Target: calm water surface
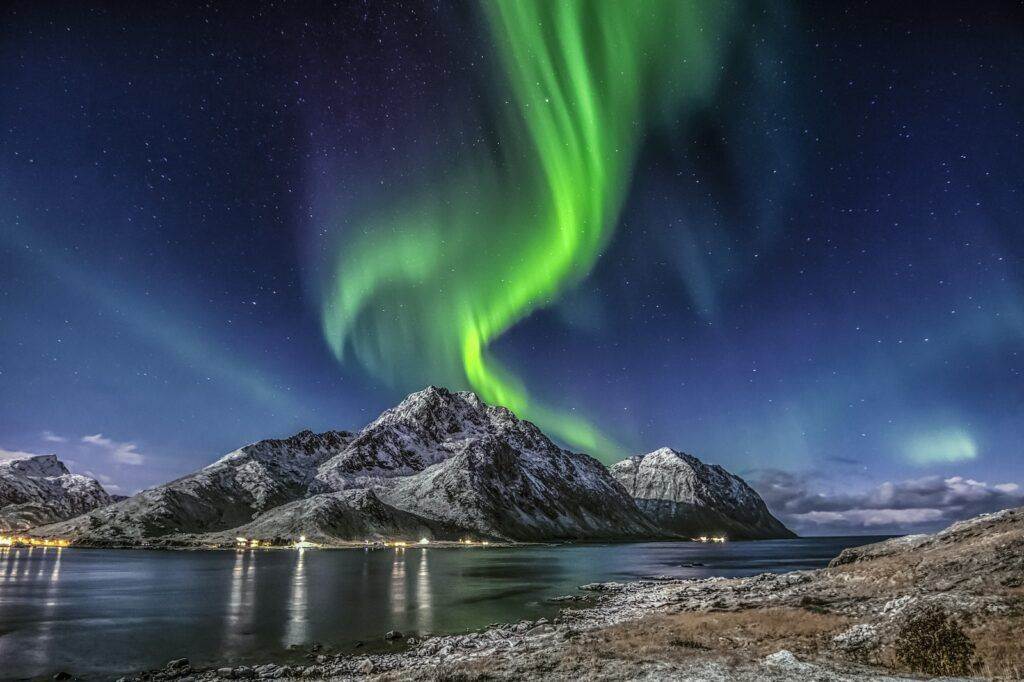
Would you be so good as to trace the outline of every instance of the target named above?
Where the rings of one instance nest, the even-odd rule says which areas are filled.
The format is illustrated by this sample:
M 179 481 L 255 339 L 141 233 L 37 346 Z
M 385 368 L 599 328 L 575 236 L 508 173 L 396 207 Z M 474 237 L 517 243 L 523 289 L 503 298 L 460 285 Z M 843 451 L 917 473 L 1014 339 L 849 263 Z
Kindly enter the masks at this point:
M 227 551 L 178 552 L 71 549 L 0 549 L 0 679 L 32 678 L 63 670 L 94 679 L 107 679 L 132 671 L 161 666 L 172 658 L 187 657 L 196 665 L 210 665 L 226 660 L 242 663 L 289 657 L 288 647 L 318 642 L 335 649 L 350 647 L 360 640 L 378 643 L 385 632 L 394 628 L 405 634 L 452 633 L 503 622 L 554 615 L 558 608 L 546 599 L 574 592 L 577 586 L 590 582 L 668 575 L 679 577 L 738 576 L 820 567 L 846 547 L 872 542 L 879 538 L 849 537 L 730 543 L 723 545 L 673 543 L 442 549 Z

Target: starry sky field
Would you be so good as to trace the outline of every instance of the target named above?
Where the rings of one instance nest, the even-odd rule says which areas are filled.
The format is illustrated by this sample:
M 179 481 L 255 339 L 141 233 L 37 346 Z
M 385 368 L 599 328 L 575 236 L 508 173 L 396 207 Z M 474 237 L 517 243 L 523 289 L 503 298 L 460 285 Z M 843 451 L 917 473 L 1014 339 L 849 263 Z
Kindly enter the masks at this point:
M 794 530 L 810 534 L 903 532 L 940 527 L 952 519 L 1024 502 L 1024 10 L 1019 3 L 757 2 L 375 2 L 347 3 L 1 3 L 0 33 L 0 457 L 53 452 L 123 495 L 182 475 L 247 442 L 312 429 L 356 429 L 411 391 L 432 384 L 471 390 L 536 422 L 557 441 L 608 462 L 668 444 L 745 476 Z

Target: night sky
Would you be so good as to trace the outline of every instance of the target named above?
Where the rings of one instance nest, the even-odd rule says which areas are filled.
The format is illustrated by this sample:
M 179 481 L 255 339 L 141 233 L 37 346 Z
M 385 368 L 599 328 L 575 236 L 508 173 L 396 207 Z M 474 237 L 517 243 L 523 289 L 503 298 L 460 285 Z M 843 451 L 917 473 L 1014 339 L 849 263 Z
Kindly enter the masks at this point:
M 877 533 L 933 528 L 958 517 L 1024 502 L 1024 294 L 1024 9 L 1017 3 L 594 3 L 528 14 L 534 4 L 374 2 L 333 4 L 5 3 L 0 13 L 0 456 L 53 452 L 123 495 L 182 475 L 247 442 L 312 429 L 355 429 L 427 383 L 475 391 L 535 421 L 560 442 L 609 462 L 667 444 L 740 473 L 798 533 Z

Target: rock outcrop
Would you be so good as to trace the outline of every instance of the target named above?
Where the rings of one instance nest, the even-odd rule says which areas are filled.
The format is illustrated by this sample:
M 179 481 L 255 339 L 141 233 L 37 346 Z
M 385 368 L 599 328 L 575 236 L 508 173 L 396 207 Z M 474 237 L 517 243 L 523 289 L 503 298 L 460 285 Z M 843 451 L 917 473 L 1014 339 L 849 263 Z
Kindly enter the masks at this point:
M 915 581 L 934 590 L 961 589 L 974 586 L 978 592 L 1024 588 L 1024 507 L 979 516 L 955 523 L 943 530 L 929 535 L 912 535 L 893 538 L 885 541 L 845 550 L 829 564 L 830 568 L 865 566 L 882 566 L 899 561 L 903 572 L 914 576 Z
M 743 539 L 791 538 L 796 536 L 770 513 L 762 498 L 740 478 L 717 465 L 707 465 L 695 457 L 666 447 L 647 454 L 635 456 L 614 465 L 609 470 L 626 489 L 649 519 L 664 531 L 683 535 L 687 537 L 706 535 Z
M 22 459 L 0 462 L 0 533 L 22 532 L 30 528 L 67 519 L 110 504 L 113 500 L 98 481 L 90 477 L 71 473 L 55 455 L 42 455 Z

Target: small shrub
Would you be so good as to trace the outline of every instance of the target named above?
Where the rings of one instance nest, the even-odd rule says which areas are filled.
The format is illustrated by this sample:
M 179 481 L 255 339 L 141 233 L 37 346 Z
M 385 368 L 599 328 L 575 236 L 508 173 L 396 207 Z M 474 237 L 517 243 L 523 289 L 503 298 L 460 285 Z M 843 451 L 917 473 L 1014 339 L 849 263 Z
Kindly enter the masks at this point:
M 669 640 L 668 642 L 669 646 L 703 650 L 709 649 L 708 647 L 701 643 L 689 638 L 680 638 L 676 637 Z
M 975 645 L 956 620 L 950 618 L 941 608 L 927 607 L 907 620 L 898 633 L 893 646 L 893 651 L 896 661 L 910 670 L 932 675 L 947 675 L 952 676 L 969 675 L 975 666 Z

